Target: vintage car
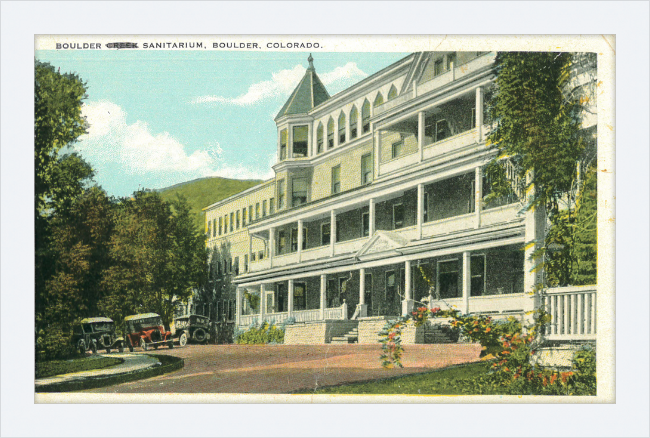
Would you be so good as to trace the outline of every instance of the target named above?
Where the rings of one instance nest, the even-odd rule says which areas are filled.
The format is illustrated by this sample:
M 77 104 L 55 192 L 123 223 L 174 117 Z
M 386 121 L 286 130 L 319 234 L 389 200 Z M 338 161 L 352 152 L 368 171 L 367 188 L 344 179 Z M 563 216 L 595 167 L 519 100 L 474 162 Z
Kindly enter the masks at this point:
M 203 343 L 210 340 L 210 320 L 208 317 L 199 315 L 186 315 L 184 316 L 175 318 L 172 329 L 173 337 L 178 340 L 179 346 L 185 346 L 188 341 Z
M 126 344 L 131 352 L 135 346 L 140 346 L 145 352 L 150 347 L 156 349 L 161 345 L 166 345 L 170 348 L 173 348 L 173 341 L 171 332 L 164 329 L 162 318 L 157 313 L 147 313 L 128 316 L 125 318 L 126 332 Z
M 89 349 L 95 354 L 99 348 L 105 349 L 108 354 L 111 350 L 116 347 L 120 353 L 124 348 L 124 339 L 116 335 L 114 322 L 110 318 L 102 317 L 95 317 L 81 320 L 81 322 L 73 327 L 73 334 L 72 341 L 79 353 L 84 354 Z

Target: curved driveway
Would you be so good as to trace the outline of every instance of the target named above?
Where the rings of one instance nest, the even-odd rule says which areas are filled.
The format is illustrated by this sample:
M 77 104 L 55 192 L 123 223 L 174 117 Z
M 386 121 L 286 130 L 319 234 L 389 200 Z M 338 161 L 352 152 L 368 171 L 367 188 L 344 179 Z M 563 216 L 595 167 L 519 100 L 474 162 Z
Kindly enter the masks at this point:
M 406 345 L 403 360 L 404 369 L 385 370 L 381 367 L 379 357 L 381 353 L 380 345 L 330 345 L 280 345 L 258 346 L 230 345 L 190 345 L 170 350 L 163 348 L 157 350 L 155 354 L 168 354 L 185 359 L 185 366 L 179 371 L 144 380 L 84 391 L 94 393 L 287 393 L 299 390 L 415 373 L 478 360 L 481 347 L 477 344 Z

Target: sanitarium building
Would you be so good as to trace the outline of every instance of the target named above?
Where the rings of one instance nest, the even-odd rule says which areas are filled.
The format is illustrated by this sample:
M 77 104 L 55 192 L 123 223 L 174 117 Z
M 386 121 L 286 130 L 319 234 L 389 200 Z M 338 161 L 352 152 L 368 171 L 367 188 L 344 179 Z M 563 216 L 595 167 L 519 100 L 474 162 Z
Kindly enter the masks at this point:
M 275 178 L 204 208 L 208 248 L 216 248 L 213 273 L 220 300 L 216 310 L 220 321 L 234 320 L 237 326 L 246 327 L 258 321 L 295 321 L 286 334 L 286 343 L 328 343 L 335 337 L 358 330 L 358 342 L 375 342 L 384 321 L 425 304 L 499 316 L 523 314 L 537 305 L 536 294 L 528 294 L 539 280 L 528 257 L 536 245 L 524 245 L 543 236 L 545 223 L 543 212 L 526 211 L 521 181 L 513 181 L 513 196 L 484 203 L 489 185 L 482 170 L 495 154 L 485 143 L 489 129 L 484 101 L 494 82 L 495 52 L 416 52 L 331 97 L 316 72 L 311 55 L 305 74 L 275 119 L 277 127 Z

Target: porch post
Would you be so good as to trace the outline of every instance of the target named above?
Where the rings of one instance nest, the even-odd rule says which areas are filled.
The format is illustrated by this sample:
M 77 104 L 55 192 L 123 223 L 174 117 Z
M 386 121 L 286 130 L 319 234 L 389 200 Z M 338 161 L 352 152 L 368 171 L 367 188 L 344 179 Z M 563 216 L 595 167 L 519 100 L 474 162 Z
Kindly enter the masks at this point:
M 475 228 L 479 228 L 481 225 L 482 201 L 483 195 L 483 177 L 482 168 L 479 166 L 475 168 L 475 184 L 474 182 L 475 190 L 474 194 L 475 198 L 475 206 L 474 204 L 475 212 Z
M 369 201 L 369 239 L 370 237 L 371 239 L 375 232 L 375 201 L 372 197 Z
M 326 276 L 325 274 L 321 274 L 320 279 L 320 318 L 321 320 L 325 320 L 326 297 Z
M 242 309 L 242 288 L 237 286 L 236 291 L 236 326 L 240 325 Z
M 414 304 L 411 281 L 412 277 L 411 268 L 411 262 L 406 260 L 405 265 L 405 299 L 402 303 L 402 315 L 405 316 L 411 313 L 414 308 Z
M 465 314 L 469 313 L 469 300 L 471 292 L 471 272 L 470 268 L 471 258 L 469 250 L 468 251 L 463 252 L 462 279 L 462 295 L 463 301 L 462 312 Z
M 260 286 L 260 323 L 264 322 L 266 311 L 266 292 L 265 285 L 263 282 Z
M 484 91 L 483 87 L 476 87 L 475 116 L 476 127 L 477 137 L 477 141 L 480 142 L 483 140 L 483 117 L 484 95 Z
M 536 309 L 539 305 L 539 291 L 536 290 L 536 286 L 542 282 L 543 270 L 536 266 L 542 261 L 538 257 L 534 258 L 533 255 L 543 242 L 545 235 L 546 218 L 544 205 L 541 205 L 527 210 L 525 214 L 525 236 L 524 269 L 524 292 L 529 293 L 534 293 L 533 305 Z M 529 183 L 533 180 L 532 171 L 527 174 L 527 183 L 530 187 L 527 192 L 527 198 L 529 203 L 535 193 L 535 187 Z
M 298 231 L 297 244 L 298 245 L 297 252 L 298 262 L 302 262 L 301 261 L 303 242 L 303 220 L 299 218 L 298 223 L 298 228 L 297 233 Z
M 418 240 L 422 239 L 423 234 L 422 229 L 424 218 L 424 184 L 420 183 L 417 187 L 417 235 Z
M 337 229 L 336 228 L 336 212 L 335 210 L 331 210 L 330 219 L 330 248 L 331 256 L 335 256 L 335 246 Z
M 359 271 L 360 280 L 359 281 L 359 294 L 358 317 L 367 317 L 367 305 L 365 302 L 365 268 L 361 268 Z
M 424 111 L 418 112 L 418 140 L 419 162 L 423 161 L 423 152 L 425 137 L 425 115 Z
M 292 279 L 288 280 L 288 318 L 290 318 L 293 316 L 294 298 L 294 281 L 295 280 Z
M 275 227 L 271 227 L 269 230 L 269 249 L 270 267 L 273 267 L 273 259 L 275 251 Z

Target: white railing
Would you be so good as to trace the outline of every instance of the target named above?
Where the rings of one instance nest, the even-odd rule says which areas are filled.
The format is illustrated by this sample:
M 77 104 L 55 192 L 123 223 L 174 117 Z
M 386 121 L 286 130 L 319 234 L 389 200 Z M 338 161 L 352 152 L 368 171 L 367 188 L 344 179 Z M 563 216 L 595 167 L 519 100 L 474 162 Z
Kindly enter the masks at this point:
M 515 220 L 519 218 L 518 214 L 522 208 L 518 202 L 513 204 L 510 204 L 499 207 L 489 209 L 481 211 L 481 226 L 487 226 Z
M 501 160 L 500 164 L 502 165 L 506 175 L 507 180 L 510 181 L 511 186 L 517 197 L 521 200 L 525 200 L 525 190 L 526 186 L 525 182 L 519 175 L 519 168 L 513 164 L 510 159 L 506 158 L 506 159 Z
M 250 315 L 242 315 L 240 316 L 239 325 L 242 326 L 249 326 L 254 323 L 258 323 L 259 321 L 259 316 L 261 316 L 257 314 L 254 314 Z
M 338 255 L 350 253 L 359 251 L 368 240 L 368 237 L 359 238 L 337 243 L 335 245 L 335 254 Z
M 410 165 L 417 164 L 419 161 L 419 155 L 417 150 L 407 155 L 406 155 L 381 163 L 380 164 L 379 174 L 381 175 L 399 170 Z
M 464 299 L 461 297 L 451 298 L 433 302 L 432 307 L 439 307 L 442 309 L 455 308 L 464 313 L 483 314 L 498 314 L 507 315 L 517 313 L 521 314 L 534 309 L 534 301 L 533 296 L 525 293 L 507 293 L 505 294 L 488 295 L 469 297 L 469 309 L 464 309 Z
M 325 245 L 319 247 L 303 250 L 301 255 L 301 259 L 303 262 L 306 261 L 314 260 L 322 258 L 329 257 L 331 253 L 331 249 L 329 245 Z
M 271 265 L 270 260 L 269 258 L 265 258 L 267 259 L 260 260 L 250 263 L 250 271 L 252 272 L 256 272 L 265 270 L 270 269 Z
M 466 214 L 424 223 L 422 228 L 423 238 L 431 237 L 468 229 L 474 229 L 476 222 L 476 216 L 474 212 Z
M 293 316 L 296 322 L 304 322 L 315 321 L 320 320 L 320 309 L 312 309 L 308 310 L 294 311 Z
M 481 140 L 478 135 L 476 127 L 442 140 L 432 143 L 424 145 L 423 156 L 423 160 L 431 159 L 455 152 L 459 152 L 461 148 L 479 143 Z
M 344 317 L 343 306 L 339 306 L 341 307 L 330 308 L 326 308 L 325 311 L 325 319 L 341 320 L 346 318 Z
M 295 253 L 290 253 L 277 256 L 274 256 L 272 263 L 274 268 L 277 267 L 286 266 L 298 263 L 298 256 L 297 252 L 293 252 Z
M 302 322 L 321 321 L 321 309 L 311 309 L 307 310 L 293 310 L 292 315 L 296 322 Z M 338 307 L 324 309 L 325 319 L 334 320 L 343 320 L 347 319 L 347 304 L 345 303 Z M 273 313 L 265 313 L 263 320 L 269 322 L 273 321 L 276 325 L 282 323 L 289 318 L 288 312 L 277 312 Z M 249 326 L 252 324 L 259 324 L 262 320 L 260 314 L 253 314 L 249 315 L 240 315 L 239 327 Z
M 377 106 L 374 111 L 375 115 L 377 115 L 397 106 L 402 103 L 405 102 L 413 97 L 413 91 L 411 90 L 401 95 L 382 104 Z
M 546 329 L 545 338 L 549 340 L 575 340 L 596 339 L 596 317 L 597 313 L 596 298 L 596 286 L 581 286 L 577 287 L 562 287 L 545 289 L 541 295 L 541 306 L 550 314 L 552 319 Z

